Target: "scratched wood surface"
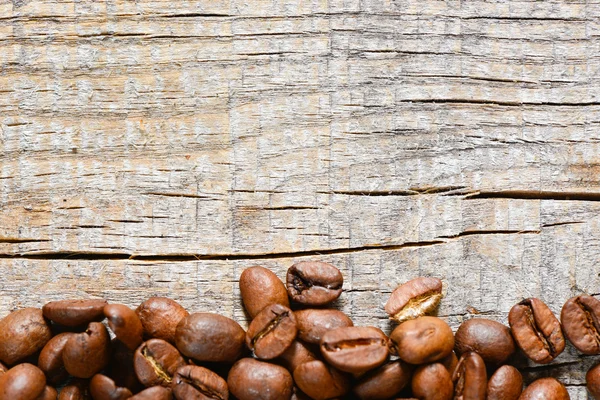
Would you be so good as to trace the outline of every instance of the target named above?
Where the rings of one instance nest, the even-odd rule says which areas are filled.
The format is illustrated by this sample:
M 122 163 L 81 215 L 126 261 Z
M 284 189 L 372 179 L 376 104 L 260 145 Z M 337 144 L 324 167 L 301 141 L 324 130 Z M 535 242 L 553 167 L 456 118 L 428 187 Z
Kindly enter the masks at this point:
M 293 262 L 308 259 L 330 260 L 343 271 L 346 291 L 336 305 L 360 323 L 392 328 L 382 308 L 394 286 L 420 274 L 442 277 L 448 292 L 438 313 L 454 327 L 477 314 L 505 322 L 510 306 L 527 296 L 541 297 L 557 314 L 565 300 L 578 293 L 600 294 L 599 260 L 600 256 L 600 1 L 552 1 L 314 0 L 108 1 L 0 0 L 0 317 L 22 306 L 39 306 L 54 298 L 99 296 L 134 306 L 150 295 L 168 295 L 193 311 L 217 311 L 245 323 L 236 282 L 242 269 L 255 264 L 266 265 L 282 277 Z M 550 366 L 529 365 L 527 379 L 548 374 L 564 381 L 574 399 L 586 399 L 584 372 L 599 359 L 581 356 L 570 347 Z

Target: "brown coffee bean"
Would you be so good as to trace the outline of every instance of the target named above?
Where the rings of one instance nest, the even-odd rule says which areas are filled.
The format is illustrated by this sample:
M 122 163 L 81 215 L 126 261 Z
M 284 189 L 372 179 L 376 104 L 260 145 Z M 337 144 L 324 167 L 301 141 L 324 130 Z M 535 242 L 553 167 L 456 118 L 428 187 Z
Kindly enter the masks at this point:
M 454 398 L 465 400 L 485 400 L 487 387 L 487 374 L 484 360 L 476 352 L 463 353 L 452 375 L 452 380 L 454 384 Z
M 75 334 L 71 333 L 62 333 L 55 336 L 43 347 L 38 360 L 38 366 L 45 374 L 49 382 L 56 384 L 67 378 L 68 374 L 64 366 L 62 359 L 62 353 L 68 339 Z
M 399 323 L 422 316 L 434 310 L 438 305 L 442 297 L 442 282 L 440 279 L 431 277 L 418 277 L 407 282 L 399 286 L 394 290 L 385 306 L 385 311 L 391 316 L 389 317 Z
M 104 318 L 103 309 L 107 302 L 102 299 L 83 299 L 79 300 L 70 300 L 52 301 L 43 306 L 42 310 L 45 317 L 58 324 L 71 327 L 74 327 L 100 321 Z
M 220 400 L 227 400 L 229 396 L 229 392 L 227 384 L 225 380 L 215 373 L 206 368 L 192 365 L 187 365 L 179 368 L 175 374 L 172 387 L 174 397 L 178 400 L 207 400 L 211 399 Z
M 283 367 L 250 358 L 243 358 L 234 364 L 229 373 L 227 379 L 227 383 L 231 394 L 240 400 L 253 400 L 259 398 L 263 400 L 289 400 L 292 394 L 293 381 L 289 372 Z
M 289 308 L 288 293 L 282 281 L 271 271 L 261 266 L 255 266 L 246 269 L 242 273 L 239 280 L 239 285 L 243 304 L 245 309 L 252 319 L 266 306 L 272 304 L 280 304 Z
M 569 400 L 570 398 L 567 390 L 560 382 L 553 378 L 549 377 L 539 379 L 533 382 L 524 390 L 518 400 Z
M 518 400 L 518 399 L 522 392 L 523 384 L 523 379 L 521 374 L 515 367 L 508 365 L 503 365 L 493 374 L 488 382 L 487 389 L 487 400 Z
M 40 369 L 33 365 L 28 363 L 23 363 L 15 366 L 2 375 L 0 375 L 0 400 L 34 400 L 44 392 L 46 384 L 46 378 L 44 374 Z
M 343 278 L 342 274 L 336 267 L 329 263 L 314 261 L 303 261 L 293 265 L 288 269 L 286 280 L 287 291 L 291 299 L 296 302 L 304 305 L 317 306 L 324 305 L 330 303 L 338 298 L 342 292 Z
M 162 339 L 172 344 L 175 344 L 175 334 L 177 325 L 183 318 L 188 316 L 189 314 L 182 306 L 173 300 L 163 297 L 152 297 L 142 303 L 135 311 L 141 321 L 143 328 L 145 337 L 149 339 L 154 338 Z
M 307 309 L 294 312 L 296 318 L 298 329 L 298 338 L 306 342 L 311 343 L 318 344 L 325 333 L 331 330 L 341 327 L 348 327 L 353 326 L 353 322 L 346 314 L 341 311 L 332 309 Z
M 127 306 L 120 304 L 111 304 L 104 307 L 104 314 L 108 321 L 108 325 L 118 339 L 122 342 L 131 350 L 135 351 L 142 342 L 143 340 L 143 328 L 140 320 L 135 312 Z
M 134 368 L 137 376 L 140 382 L 147 387 L 160 385 L 166 387 L 170 387 L 177 369 L 187 364 L 184 359 L 176 348 L 168 342 L 161 339 L 150 339 L 142 344 L 136 351 L 134 357 Z
M 412 367 L 400 360 L 397 360 L 386 364 L 373 371 L 370 372 L 361 378 L 358 383 L 354 386 L 353 391 L 360 400 L 381 400 L 388 399 L 396 395 L 410 383 L 412 375 Z
M 581 295 L 569 299 L 564 305 L 561 312 L 561 323 L 565 335 L 574 346 L 580 351 L 585 354 L 591 355 L 600 353 L 600 300 L 588 295 Z
M 302 364 L 295 369 L 293 373 L 294 380 L 299 389 L 310 397 L 315 400 L 325 400 L 343 396 L 350 391 L 350 381 L 348 376 L 334 368 L 327 365 L 321 361 L 316 360 Z
M 512 307 L 509 313 L 508 319 L 512 334 L 517 344 L 525 354 L 529 358 L 535 362 L 542 364 L 548 363 L 558 356 L 564 349 L 565 342 L 560 323 L 547 305 L 540 300 L 535 298 L 532 298 L 524 300 Z
M 92 397 L 89 392 L 89 384 L 87 380 L 75 379 L 70 381 L 70 383 L 61 389 L 58 400 L 88 400 Z
M 451 329 L 444 321 L 436 317 L 424 316 L 403 323 L 396 327 L 390 336 L 391 346 L 392 352 L 396 354 L 403 360 L 411 364 L 423 364 L 441 360 L 451 354 L 454 344 L 454 337 Z
M 451 378 L 451 376 L 446 369 L 441 363 L 434 363 L 420 366 L 415 371 L 413 375 L 411 384 L 413 393 L 414 396 L 421 400 L 450 400 L 453 396 L 453 384 Z
M 75 377 L 82 378 L 90 378 L 104 368 L 108 363 L 110 359 L 110 337 L 106 328 L 102 323 L 96 322 L 91 322 L 85 332 L 74 334 L 67 340 L 62 353 L 63 363 L 68 373 Z
M 182 319 L 178 325 L 176 331 L 176 343 L 177 347 L 182 354 L 200 361 L 215 362 L 234 362 L 240 357 L 245 346 L 245 332 L 239 324 L 231 319 L 217 314 L 209 313 L 194 313 Z
M 449 355 L 438 361 L 439 363 L 443 364 L 451 375 L 454 371 L 456 367 L 458 364 L 458 359 L 456 355 L 453 350 Z
M 115 382 L 107 376 L 100 374 L 95 374 L 90 382 L 90 391 L 94 400 L 124 400 L 128 399 L 133 395 L 129 389 L 116 386 Z
M 52 336 L 50 328 L 43 316 L 41 310 L 34 308 L 24 308 L 11 313 L 4 318 L 0 320 L 0 361 L 10 365 L 14 364 L 20 361 L 42 349 Z
M 341 327 L 328 332 L 321 338 L 320 349 L 323 356 L 327 362 L 342 371 L 359 374 L 382 365 L 387 359 L 389 354 L 388 345 L 388 338 L 379 328 L 371 327 Z
M 475 318 L 466 321 L 461 324 L 455 334 L 455 350 L 458 355 L 471 351 L 477 352 L 483 359 L 487 363 L 491 365 L 499 365 L 505 362 L 516 350 L 514 341 L 508 327 L 496 321 L 480 318 Z
M 112 356 L 104 374 L 113 379 L 116 385 L 122 387 L 126 387 L 133 393 L 137 393 L 145 387 L 138 380 L 134 367 L 134 352 L 129 349 L 126 345 L 116 338 L 111 341 Z
M 257 358 L 266 360 L 275 358 L 281 355 L 292 343 L 295 339 L 297 334 L 296 319 L 293 312 L 288 308 L 279 304 L 271 304 L 263 309 L 252 321 L 246 334 L 246 343 L 248 347 L 254 354 Z
M 597 364 L 589 370 L 586 375 L 586 386 L 589 392 L 595 400 L 600 400 L 600 364 Z
M 148 388 L 138 393 L 128 400 L 172 400 L 172 394 L 171 390 L 161 386 L 153 386 L 155 387 Z
M 286 350 L 285 352 L 281 354 L 280 359 L 284 367 L 291 373 L 301 364 L 307 362 L 312 361 L 317 359 L 314 353 L 303 343 L 301 341 L 295 340 Z
M 44 390 L 42 392 L 36 399 L 37 400 L 57 400 L 58 394 L 57 390 L 54 388 L 50 386 L 45 386 Z

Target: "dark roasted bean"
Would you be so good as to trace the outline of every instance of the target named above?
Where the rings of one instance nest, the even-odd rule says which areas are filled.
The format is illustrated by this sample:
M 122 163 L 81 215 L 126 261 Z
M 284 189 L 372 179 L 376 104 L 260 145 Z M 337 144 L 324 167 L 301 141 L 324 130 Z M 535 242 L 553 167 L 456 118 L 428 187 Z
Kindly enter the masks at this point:
M 152 297 L 142 303 L 135 311 L 141 321 L 143 328 L 145 337 L 149 339 L 154 338 L 162 339 L 172 344 L 175 344 L 175 334 L 177 325 L 183 318 L 188 316 L 189 314 L 180 304 L 170 299 L 163 297 Z
M 280 304 L 284 306 L 289 307 L 288 293 L 282 281 L 271 271 L 261 266 L 256 266 L 245 269 L 242 273 L 239 280 L 239 284 L 243 305 L 252 319 L 266 306 L 272 304 Z
M 521 374 L 515 367 L 508 365 L 503 365 L 493 374 L 488 382 L 487 391 L 487 400 L 517 400 L 522 393 L 523 383 L 523 379 Z
M 436 317 L 426 316 L 415 319 L 406 321 L 395 328 L 390 337 L 392 352 L 396 354 L 403 360 L 411 364 L 420 364 L 429 363 L 440 360 L 450 355 L 454 346 L 454 337 L 451 329 L 444 321 Z
M 70 381 L 70 383 L 61 389 L 58 400 L 87 400 L 91 398 L 89 391 L 89 383 L 87 380 L 75 379 Z
M 350 381 L 348 376 L 332 367 L 328 366 L 320 360 L 307 362 L 302 364 L 295 369 L 293 373 L 293 377 L 296 384 L 301 390 L 314 400 L 324 400 L 344 396 L 350 390 Z
M 332 309 L 306 309 L 293 312 L 296 318 L 298 329 L 298 338 L 306 342 L 311 343 L 318 344 L 325 333 L 331 330 L 341 327 L 349 327 L 354 325 L 349 317 L 341 311 Z
M 138 393 L 128 400 L 172 400 L 172 394 L 171 390 L 161 386 L 153 386 L 155 387 L 148 388 Z
M 295 339 L 297 334 L 296 319 L 293 312 L 288 308 L 279 304 L 271 304 L 263 309 L 252 321 L 246 334 L 246 342 L 249 349 L 252 350 L 257 358 L 266 360 L 275 358 L 281 355 L 292 343 Z
M 491 365 L 499 365 L 505 362 L 515 351 L 515 344 L 509 328 L 499 322 L 487 319 L 479 318 L 475 318 L 466 321 L 461 324 L 455 334 L 455 351 L 459 356 L 466 352 L 473 351 L 478 353 L 483 359 L 487 363 Z
M 42 349 L 51 338 L 52 334 L 49 326 L 43 316 L 41 310 L 34 308 L 24 308 L 11 313 L 4 318 L 0 320 L 0 361 L 10 365 L 14 364 L 20 361 Z
M 484 360 L 476 352 L 467 352 L 463 353 L 452 375 L 452 380 L 454 383 L 454 398 L 464 400 L 485 400 L 487 385 L 487 374 Z
M 63 300 L 50 302 L 43 306 L 42 310 L 45 317 L 59 324 L 72 327 L 90 324 L 88 323 L 100 321 L 104 318 L 103 309 L 107 303 L 104 299 L 82 299 L 80 300 Z
M 439 363 L 433 363 L 420 366 L 415 371 L 413 375 L 411 384 L 413 393 L 414 396 L 421 400 L 450 400 L 453 396 L 453 384 L 451 378 L 451 376 L 443 365 Z
M 68 377 L 68 374 L 64 366 L 62 358 L 62 353 L 68 339 L 75 334 L 71 333 L 62 333 L 55 336 L 45 345 L 40 354 L 38 361 L 38 366 L 45 374 L 49 382 L 56 384 Z
M 112 355 L 111 359 L 105 371 L 105 374 L 115 381 L 116 386 L 127 387 L 132 393 L 136 393 L 145 387 L 139 382 L 134 369 L 134 352 L 129 349 L 126 345 L 116 338 L 111 341 Z
M 440 279 L 431 277 L 420 277 L 411 280 L 399 286 L 394 290 L 385 306 L 385 311 L 391 316 L 389 317 L 399 323 L 422 316 L 434 310 L 438 305 L 442 297 L 442 282 Z
M 292 394 L 293 382 L 292 377 L 286 369 L 280 366 L 257 360 L 250 358 L 243 358 L 234 364 L 229 373 L 227 379 L 227 383 L 231 394 L 240 400 L 253 400 L 259 398 L 262 400 L 289 400 Z
M 586 375 L 586 386 L 589 392 L 595 400 L 600 400 L 600 364 L 597 364 L 589 370 Z
M 108 321 L 108 325 L 118 339 L 127 346 L 130 350 L 134 351 L 143 342 L 143 328 L 140 320 L 135 312 L 127 306 L 120 304 L 112 304 L 104 306 L 104 314 Z
M 518 400 L 569 400 L 570 398 L 567 390 L 560 382 L 553 378 L 549 377 L 539 379 L 533 382 L 524 390 Z
M 215 373 L 203 367 L 191 365 L 187 365 L 179 368 L 176 373 L 172 385 L 174 397 L 178 400 L 227 400 L 229 396 L 228 386 L 225 380 Z
M 359 374 L 382 365 L 387 359 L 389 354 L 388 345 L 388 338 L 379 328 L 371 327 L 341 327 L 328 332 L 322 337 L 320 344 L 320 350 L 327 362 L 342 371 Z
M 328 263 L 315 261 L 303 261 L 293 265 L 288 269 L 286 280 L 287 291 L 291 299 L 296 302 L 304 305 L 317 306 L 324 305 L 330 303 L 338 298 L 342 291 L 343 281 L 343 277 L 340 271 L 334 266 Z
M 537 363 L 544 364 L 548 363 L 558 356 L 564 349 L 565 342 L 560 323 L 548 306 L 540 300 L 535 298 L 524 300 L 516 305 L 510 310 L 508 318 L 512 334 L 517 344 L 525 354 L 529 358 Z
M 438 362 L 443 364 L 446 368 L 451 375 L 454 371 L 458 363 L 458 359 L 456 355 L 453 350 L 449 355 L 438 361 Z
M 147 387 L 160 385 L 166 387 L 170 387 L 177 369 L 187 364 L 177 349 L 169 343 L 161 339 L 150 339 L 142 344 L 136 351 L 134 357 L 134 366 L 136 374 L 140 382 Z
M 116 386 L 115 382 L 107 376 L 100 374 L 95 374 L 90 382 L 90 391 L 94 400 L 124 400 L 128 399 L 133 395 L 129 389 Z
M 15 366 L 0 376 L 0 400 L 33 400 L 44 393 L 46 383 L 46 378 L 43 372 L 37 367 L 28 363 L 24 363 Z
M 84 332 L 72 335 L 67 341 L 62 352 L 63 363 L 68 373 L 75 377 L 82 378 L 90 378 L 104 368 L 108 363 L 110 359 L 110 337 L 106 327 L 101 323 L 97 322 L 93 322 L 88 325 L 88 329 Z
M 600 300 L 588 295 L 581 295 L 569 299 L 564 305 L 561 312 L 561 321 L 563 330 L 565 335 L 574 346 L 583 353 L 589 355 L 600 354 Z
M 53 387 L 49 386 L 45 386 L 44 390 L 42 392 L 35 400 L 57 400 L 58 394 L 57 390 Z
M 353 391 L 360 400 L 382 400 L 390 398 L 396 395 L 405 387 L 410 383 L 412 375 L 412 367 L 400 360 L 396 360 L 382 366 L 375 370 L 370 372 L 361 378 L 358 383 L 354 386 Z

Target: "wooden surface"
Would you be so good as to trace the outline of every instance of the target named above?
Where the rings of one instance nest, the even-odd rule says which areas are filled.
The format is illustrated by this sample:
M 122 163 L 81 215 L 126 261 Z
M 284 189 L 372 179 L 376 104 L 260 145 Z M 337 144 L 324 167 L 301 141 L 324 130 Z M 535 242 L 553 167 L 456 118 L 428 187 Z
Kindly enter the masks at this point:
M 0 2 L 0 317 L 21 306 L 39 306 L 54 298 L 99 296 L 134 306 L 150 295 L 171 296 L 193 311 L 217 311 L 245 323 L 236 282 L 242 269 L 257 263 L 273 269 L 281 278 L 293 262 L 312 258 L 334 262 L 344 273 L 346 291 L 337 305 L 360 323 L 391 329 L 382 307 L 394 286 L 420 274 L 442 277 L 447 293 L 439 312 L 454 328 L 475 314 L 504 321 L 511 306 L 526 296 L 541 297 L 557 314 L 567 298 L 580 293 L 600 294 L 600 180 L 600 1 L 440 1 L 330 0 L 92 1 L 15 0 Z M 570 346 L 551 366 L 530 366 L 526 377 L 553 375 L 567 384 L 573 399 L 585 399 L 584 373 L 599 358 L 579 356 Z

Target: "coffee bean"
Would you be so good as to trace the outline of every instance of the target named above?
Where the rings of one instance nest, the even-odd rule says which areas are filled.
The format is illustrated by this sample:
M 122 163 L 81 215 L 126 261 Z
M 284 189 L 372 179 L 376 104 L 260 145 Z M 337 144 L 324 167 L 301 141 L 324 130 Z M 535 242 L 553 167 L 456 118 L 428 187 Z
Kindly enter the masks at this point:
M 90 391 L 94 400 L 124 400 L 128 399 L 133 395 L 129 389 L 116 386 L 115 382 L 107 376 L 100 374 L 95 374 L 90 382 Z
M 522 392 L 523 380 L 521 373 L 514 367 L 509 365 L 503 365 L 493 374 L 488 382 L 487 389 L 487 400 L 518 400 L 518 399 Z
M 279 358 L 286 369 L 291 373 L 301 364 L 307 362 L 312 361 L 317 359 L 314 353 L 303 343 L 301 341 L 295 340 L 286 350 Z
M 324 305 L 330 303 L 338 298 L 342 291 L 343 277 L 340 271 L 333 265 L 328 263 L 315 261 L 303 261 L 293 265 L 288 269 L 286 280 L 287 291 L 291 299 L 296 302 L 304 305 L 317 306 Z
M 399 323 L 422 316 L 434 310 L 438 305 L 442 297 L 442 282 L 440 279 L 431 277 L 420 277 L 411 280 L 399 286 L 394 290 L 385 306 L 385 311 L 391 316 L 389 317 Z
M 499 365 L 505 362 L 515 351 L 515 344 L 510 331 L 508 327 L 496 321 L 480 318 L 476 318 L 465 321 L 461 324 L 455 334 L 455 350 L 458 355 L 471 351 L 477 352 L 483 359 L 487 363 L 491 365 Z
M 109 304 L 104 307 L 104 314 L 108 321 L 108 325 L 118 339 L 126 345 L 129 349 L 134 351 L 143 342 L 143 328 L 140 320 L 135 312 L 127 306 L 120 304 Z
M 459 361 L 454 351 L 447 356 L 439 360 L 438 362 L 444 365 L 445 367 L 451 375 L 454 371 Z
M 332 367 L 327 365 L 321 361 L 317 360 L 302 364 L 295 369 L 293 373 L 293 377 L 296 384 L 302 391 L 314 400 L 325 400 L 343 396 L 350 391 L 350 382 L 349 377 L 345 374 Z
M 331 330 L 341 327 L 348 327 L 353 326 L 353 323 L 347 315 L 341 311 L 332 309 L 306 309 L 293 312 L 296 318 L 298 329 L 298 338 L 306 342 L 311 343 L 318 344 L 325 333 Z
M 15 366 L 2 375 L 0 375 L 0 400 L 34 400 L 44 392 L 46 384 L 46 378 L 43 372 L 37 367 L 28 363 L 23 363 Z
M 182 354 L 200 361 L 215 362 L 234 362 L 240 357 L 245 346 L 245 340 L 246 334 L 240 325 L 232 319 L 217 314 L 209 313 L 194 313 L 182 319 L 178 325 L 176 331 L 176 343 L 177 347 Z
M 58 400 L 88 400 L 92 398 L 89 392 L 89 384 L 87 380 L 75 379 L 70 381 L 70 383 L 61 389 Z
M 227 383 L 231 394 L 240 400 L 253 400 L 259 398 L 262 400 L 289 400 L 292 394 L 293 381 L 289 372 L 283 367 L 250 358 L 243 358 L 234 364 L 229 373 L 227 379 Z
M 565 342 L 560 323 L 547 305 L 540 300 L 535 298 L 531 298 L 524 300 L 512 307 L 509 313 L 508 319 L 512 334 L 517 344 L 528 358 L 538 363 L 543 364 L 549 363 L 563 351 L 565 346 Z
M 410 383 L 412 375 L 412 367 L 400 360 L 397 360 L 386 364 L 360 378 L 359 382 L 354 386 L 353 391 L 360 400 L 381 400 L 388 399 L 396 395 Z
M 451 376 L 446 369 L 441 363 L 434 363 L 420 366 L 415 371 L 413 375 L 411 384 L 413 393 L 414 396 L 421 400 L 450 400 L 453 396 L 453 384 L 451 378 Z
M 266 306 L 272 304 L 280 304 L 284 306 L 289 307 L 288 293 L 282 281 L 271 271 L 261 266 L 256 266 L 245 269 L 242 273 L 239 280 L 239 285 L 243 304 L 245 309 L 252 319 Z
M 102 299 L 83 299 L 79 300 L 70 300 L 52 301 L 43 306 L 42 310 L 45 317 L 56 323 L 66 326 L 74 327 L 100 321 L 104 318 L 103 309 L 107 302 Z
M 581 295 L 569 299 L 564 305 L 561 312 L 561 323 L 565 335 L 574 346 L 583 353 L 589 355 L 600 354 L 600 300 L 588 295 Z
M 174 397 L 178 400 L 206 400 L 210 399 L 221 400 L 227 400 L 229 396 L 228 386 L 226 381 L 218 375 L 206 368 L 192 365 L 187 365 L 179 368 L 175 374 L 172 387 Z
M 126 345 L 116 338 L 111 341 L 112 356 L 104 374 L 113 379 L 116 385 L 122 387 L 127 387 L 132 393 L 136 393 L 143 389 L 144 385 L 139 382 L 134 367 L 134 352 L 129 349 Z
M 327 332 L 322 338 L 320 344 L 320 349 L 322 354 L 326 361 L 338 369 L 342 371 L 359 374 L 382 365 L 387 359 L 389 354 L 388 345 L 388 338 L 379 328 L 371 327 L 342 327 Z
M 57 400 L 58 394 L 57 390 L 54 388 L 50 386 L 45 386 L 44 390 L 42 392 L 35 400 Z
M 43 316 L 41 310 L 34 308 L 25 308 L 12 312 L 0 321 L 0 361 L 10 365 L 14 364 L 37 352 L 42 349 L 52 336 L 50 328 Z
M 49 382 L 56 384 L 67 378 L 68 374 L 64 366 L 62 355 L 63 350 L 69 338 L 75 334 L 71 333 L 62 333 L 55 336 L 43 347 L 38 360 L 38 366 L 45 374 Z
M 271 304 L 263 309 L 252 321 L 246 334 L 246 343 L 249 349 L 253 351 L 255 356 L 260 359 L 272 359 L 281 355 L 293 342 L 297 334 L 296 319 L 293 312 L 288 308 L 279 304 Z
M 586 386 L 589 392 L 595 400 L 600 400 L 600 364 L 597 364 L 589 370 L 586 375 Z
M 138 393 L 128 400 L 172 400 L 172 394 L 171 390 L 161 386 L 153 386 L 155 387 L 148 388 Z
M 451 329 L 444 321 L 436 317 L 424 316 L 403 323 L 396 327 L 390 336 L 391 346 L 391 350 L 403 360 L 411 364 L 422 364 L 429 363 L 440 360 L 450 355 L 454 346 L 454 337 Z
M 184 359 L 176 348 L 168 342 L 161 339 L 150 339 L 142 344 L 136 351 L 134 357 L 134 368 L 137 376 L 140 382 L 147 387 L 160 385 L 166 387 L 170 387 L 177 369 L 187 364 Z
M 165 340 L 171 344 L 175 344 L 175 333 L 177 325 L 183 318 L 188 316 L 189 314 L 180 304 L 170 299 L 163 297 L 152 297 L 142 303 L 135 311 L 139 318 L 143 327 L 145 338 L 157 338 Z
M 85 332 L 74 334 L 68 339 L 64 347 L 62 355 L 64 365 L 68 373 L 75 377 L 82 378 L 90 378 L 104 368 L 108 363 L 110 359 L 110 337 L 106 328 L 102 323 L 96 322 L 91 322 Z
M 518 400 L 569 400 L 570 398 L 567 390 L 560 382 L 553 378 L 549 377 L 539 379 L 533 382 L 524 390 Z
M 454 396 L 456 399 L 471 400 L 485 400 L 487 385 L 487 374 L 484 360 L 476 352 L 468 352 L 463 353 L 452 375 L 452 380 L 454 384 Z

